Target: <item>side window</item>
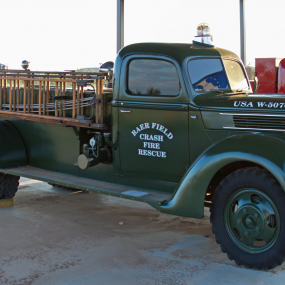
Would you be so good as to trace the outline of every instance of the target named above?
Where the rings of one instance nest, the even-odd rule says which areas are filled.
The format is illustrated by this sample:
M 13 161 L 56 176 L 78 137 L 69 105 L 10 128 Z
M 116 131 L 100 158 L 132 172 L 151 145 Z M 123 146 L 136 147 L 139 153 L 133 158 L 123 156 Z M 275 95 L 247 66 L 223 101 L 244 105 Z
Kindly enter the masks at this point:
M 188 63 L 188 70 L 193 87 L 196 92 L 203 91 L 208 91 L 220 89 L 224 89 L 229 88 L 228 82 L 225 73 L 220 59 L 199 59 L 195 60 L 190 60 Z
M 145 59 L 134 59 L 129 63 L 128 76 L 128 90 L 130 94 L 135 95 L 142 95 L 165 96 L 177 96 L 180 92 L 180 84 L 176 68 L 172 63 L 165 61 L 161 60 Z

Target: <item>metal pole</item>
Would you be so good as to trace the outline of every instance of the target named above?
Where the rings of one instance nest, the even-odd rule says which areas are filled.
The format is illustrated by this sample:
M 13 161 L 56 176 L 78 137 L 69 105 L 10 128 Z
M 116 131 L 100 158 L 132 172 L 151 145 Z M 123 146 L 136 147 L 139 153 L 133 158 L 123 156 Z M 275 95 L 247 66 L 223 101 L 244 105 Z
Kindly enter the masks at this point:
M 124 0 L 117 0 L 117 53 L 118 53 L 120 49 L 124 46 Z
M 246 35 L 245 26 L 246 28 L 245 21 L 245 0 L 240 0 L 240 41 L 241 55 L 241 59 L 243 62 L 246 67 Z

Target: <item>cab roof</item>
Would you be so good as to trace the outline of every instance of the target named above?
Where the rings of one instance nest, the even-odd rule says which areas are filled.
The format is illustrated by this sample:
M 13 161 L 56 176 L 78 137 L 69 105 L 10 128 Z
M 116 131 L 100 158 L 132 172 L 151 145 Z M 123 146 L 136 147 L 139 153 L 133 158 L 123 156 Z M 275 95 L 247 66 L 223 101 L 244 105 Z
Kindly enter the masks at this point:
M 140 54 L 163 55 L 173 57 L 181 66 L 184 60 L 184 59 L 190 56 L 225 56 L 234 58 L 239 59 L 239 57 L 234 53 L 230 51 L 216 47 L 212 47 L 201 44 L 164 43 L 163 43 L 135 43 L 137 44 L 132 44 L 125 47 L 120 50 L 118 55 L 122 58 L 127 55 L 134 54 Z

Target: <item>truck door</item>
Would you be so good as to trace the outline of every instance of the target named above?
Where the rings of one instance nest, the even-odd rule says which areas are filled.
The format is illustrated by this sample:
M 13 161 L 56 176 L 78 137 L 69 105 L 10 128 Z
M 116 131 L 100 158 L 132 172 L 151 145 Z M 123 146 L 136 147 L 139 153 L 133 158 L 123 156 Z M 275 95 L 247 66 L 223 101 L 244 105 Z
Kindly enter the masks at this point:
M 129 57 L 123 61 L 120 83 L 119 99 L 118 103 L 119 109 L 119 148 L 121 168 L 122 175 L 149 179 L 153 179 L 172 182 L 178 182 L 184 174 L 189 163 L 188 126 L 188 104 L 189 100 L 183 83 L 180 69 L 175 61 L 168 58 L 151 56 L 136 56 Z

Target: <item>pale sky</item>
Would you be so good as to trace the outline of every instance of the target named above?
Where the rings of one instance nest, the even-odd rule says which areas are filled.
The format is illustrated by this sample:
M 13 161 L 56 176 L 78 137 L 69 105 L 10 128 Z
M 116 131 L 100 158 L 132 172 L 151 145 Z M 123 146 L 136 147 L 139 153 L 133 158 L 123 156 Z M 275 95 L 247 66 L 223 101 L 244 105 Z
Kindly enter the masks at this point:
M 31 62 L 30 70 L 65 70 L 89 67 L 97 67 L 102 62 L 115 60 L 116 52 L 116 0 L 15 0 L 0 0 L 1 21 L 2 25 L 1 32 L 0 63 L 5 64 L 11 69 L 20 69 L 21 61 L 25 59 Z M 215 45 L 232 51 L 240 55 L 239 12 L 239 0 L 125 0 L 125 45 L 140 42 L 170 42 L 191 43 L 196 33 L 196 28 L 199 23 L 206 22 L 210 24 Z M 268 1 L 254 0 L 246 0 L 247 24 L 246 36 L 247 46 L 247 63 L 254 65 L 255 57 L 278 57 L 285 58 L 285 37 L 282 29 L 285 25 L 285 1 L 275 0 Z

